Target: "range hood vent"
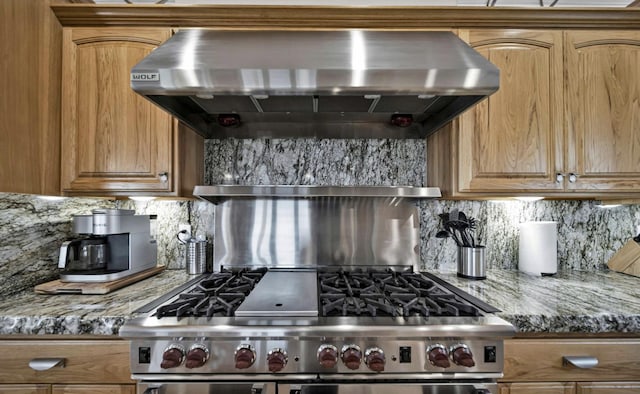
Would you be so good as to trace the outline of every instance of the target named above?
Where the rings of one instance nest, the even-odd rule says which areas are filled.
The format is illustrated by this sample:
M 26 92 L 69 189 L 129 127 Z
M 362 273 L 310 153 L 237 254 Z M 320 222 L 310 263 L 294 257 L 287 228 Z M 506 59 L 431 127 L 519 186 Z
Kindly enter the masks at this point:
M 469 107 L 496 91 L 499 85 L 499 70 L 451 32 L 349 31 L 220 31 L 201 29 L 189 29 L 180 31 L 150 54 L 131 70 L 131 85 L 134 90 L 167 110 L 206 138 L 307 137 L 334 138 L 423 138 L 435 131 Z

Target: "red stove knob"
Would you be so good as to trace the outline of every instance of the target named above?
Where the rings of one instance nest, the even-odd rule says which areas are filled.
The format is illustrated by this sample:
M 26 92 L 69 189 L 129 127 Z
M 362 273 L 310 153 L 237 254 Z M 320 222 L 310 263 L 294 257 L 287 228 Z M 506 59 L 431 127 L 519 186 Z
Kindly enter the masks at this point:
M 374 347 L 370 348 L 365 351 L 365 363 L 372 371 L 376 372 L 380 372 L 384 371 L 386 361 L 384 353 L 381 348 Z
M 462 344 L 451 346 L 450 351 L 451 358 L 455 364 L 466 367 L 470 368 L 475 366 L 475 363 L 473 359 L 473 355 L 470 349 L 466 345 Z
M 181 345 L 174 344 L 166 348 L 164 352 L 162 357 L 162 361 L 160 365 L 162 369 L 166 369 L 173 368 L 177 367 L 181 365 L 184 357 L 184 349 Z
M 194 344 L 186 354 L 186 359 L 185 364 L 186 368 L 199 368 L 205 364 L 209 357 L 209 352 L 207 348 L 203 345 L 199 344 Z
M 255 352 L 250 345 L 240 345 L 237 349 L 234 356 L 235 362 L 235 367 L 238 369 L 246 369 L 252 366 L 255 360 Z
M 318 349 L 317 354 L 317 358 L 321 366 L 325 368 L 333 368 L 336 366 L 338 359 L 338 350 L 335 346 L 327 344 L 322 344 Z
M 267 362 L 269 371 L 273 373 L 281 371 L 286 365 L 288 360 L 287 357 L 286 352 L 281 349 L 277 348 L 270 351 L 267 356 Z
M 442 368 L 446 368 L 450 367 L 449 357 L 448 356 L 448 352 L 445 346 L 440 344 L 435 344 L 427 348 L 427 354 L 429 362 L 434 366 Z
M 341 351 L 341 358 L 346 367 L 352 370 L 358 369 L 361 363 L 362 355 L 360 348 L 356 345 L 344 345 Z

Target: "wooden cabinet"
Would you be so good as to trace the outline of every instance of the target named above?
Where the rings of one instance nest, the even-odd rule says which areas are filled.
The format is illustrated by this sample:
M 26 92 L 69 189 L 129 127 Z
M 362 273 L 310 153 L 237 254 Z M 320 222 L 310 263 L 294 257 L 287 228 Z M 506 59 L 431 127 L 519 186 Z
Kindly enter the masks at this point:
M 499 385 L 499 394 L 575 394 L 575 383 L 551 382 L 545 382 L 543 383 L 503 383 Z
M 63 32 L 62 140 L 61 186 L 64 193 L 70 195 L 190 195 L 195 184 L 202 182 L 204 146 L 202 138 L 176 121 L 167 113 L 130 89 L 130 69 L 161 43 L 170 37 L 171 30 L 167 28 L 65 28 Z
M 0 14 L 2 18 L 0 25 L 0 55 L 0 86 L 2 90 L 0 97 L 0 192 L 59 195 L 60 191 L 60 56 L 62 27 L 51 10 L 49 0 L 1 0 L 0 5 Z
M 640 382 L 583 382 L 579 383 L 553 382 L 546 382 L 542 383 L 503 383 L 499 384 L 499 394 L 636 394 L 640 393 Z
M 599 197 L 615 195 L 621 196 L 640 191 L 640 118 L 637 114 L 640 97 L 640 70 L 636 65 L 640 58 L 640 32 L 489 30 L 461 31 L 460 36 L 501 70 L 500 90 L 465 113 L 447 128 L 430 136 L 427 141 L 428 183 L 441 188 L 447 197 L 466 197 L 500 195 L 537 195 L 561 197 Z
M 84 394 L 88 393 L 95 394 L 136 394 L 136 389 L 134 385 L 54 385 L 52 388 L 52 394 Z
M 0 340 L 0 393 L 17 394 L 57 394 L 70 393 L 135 394 L 135 382 L 130 379 L 129 356 L 129 342 L 121 340 Z M 61 363 L 46 369 L 37 366 L 38 363 L 45 363 L 55 359 Z
M 589 394 L 640 393 L 640 339 L 587 338 L 583 339 L 515 339 L 505 341 L 505 357 L 504 376 L 500 384 L 500 394 L 527 394 L 531 393 L 568 394 Z M 562 361 L 564 356 L 576 356 L 596 358 L 598 364 L 590 368 L 578 368 Z
M 568 189 L 578 191 L 640 191 L 640 31 L 566 31 L 565 37 L 566 79 L 566 109 L 565 118 L 568 142 L 566 171 L 577 174 L 577 180 L 567 185 Z
M 0 394 L 85 394 L 89 393 L 96 394 L 136 394 L 136 389 L 135 385 L 77 385 L 52 385 L 42 384 L 30 385 L 26 384 L 18 385 L 10 385 L 0 384 Z
M 36 384 L 32 385 L 24 384 L 18 385 L 4 384 L 0 384 L 0 394 L 50 394 L 50 386 L 45 384 Z
M 441 130 L 427 140 L 428 180 L 441 178 L 439 184 L 445 195 L 456 196 L 467 193 L 516 192 L 532 190 L 562 190 L 562 185 L 556 182 L 556 173 L 562 166 L 562 111 L 563 107 L 562 76 L 562 33 L 558 31 L 490 30 L 460 31 L 461 37 L 500 69 L 500 90 L 466 112 L 451 125 L 452 130 Z M 449 153 L 446 158 L 441 155 L 442 150 Z
M 577 383 L 577 394 L 625 394 L 640 393 L 640 382 L 631 383 L 629 382 L 590 382 L 586 383 Z

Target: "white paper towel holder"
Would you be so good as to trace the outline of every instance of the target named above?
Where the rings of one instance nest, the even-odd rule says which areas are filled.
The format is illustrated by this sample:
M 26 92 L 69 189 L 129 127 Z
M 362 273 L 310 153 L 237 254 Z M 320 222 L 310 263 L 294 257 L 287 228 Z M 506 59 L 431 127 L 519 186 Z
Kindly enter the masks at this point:
M 548 276 L 557 274 L 557 221 L 531 221 L 529 222 L 524 222 L 519 225 L 520 232 L 519 237 L 519 252 L 518 269 L 523 272 L 536 275 Z

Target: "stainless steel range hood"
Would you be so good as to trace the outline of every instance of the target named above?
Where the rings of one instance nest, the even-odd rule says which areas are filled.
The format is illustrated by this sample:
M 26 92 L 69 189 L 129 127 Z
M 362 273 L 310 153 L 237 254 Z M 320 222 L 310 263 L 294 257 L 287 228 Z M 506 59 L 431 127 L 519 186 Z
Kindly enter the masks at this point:
M 436 130 L 469 107 L 497 90 L 499 85 L 499 70 L 451 32 L 361 31 L 224 31 L 189 29 L 180 31 L 135 66 L 131 73 L 132 88 L 183 121 L 206 138 L 305 137 L 336 138 L 423 138 Z

